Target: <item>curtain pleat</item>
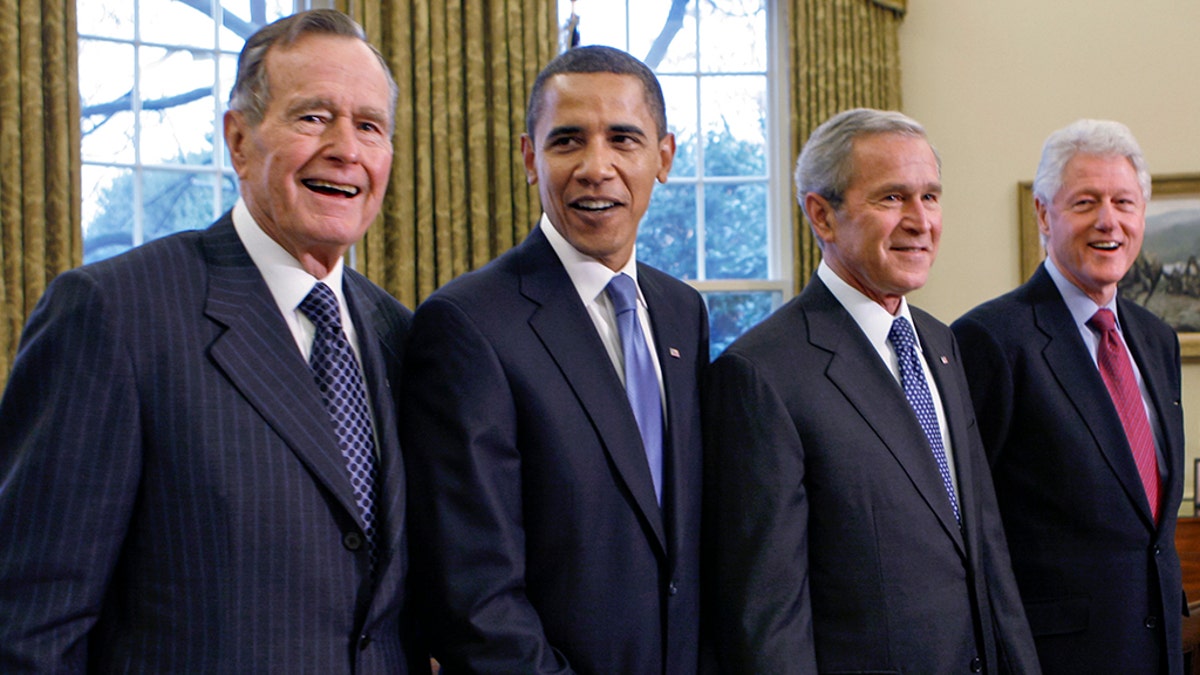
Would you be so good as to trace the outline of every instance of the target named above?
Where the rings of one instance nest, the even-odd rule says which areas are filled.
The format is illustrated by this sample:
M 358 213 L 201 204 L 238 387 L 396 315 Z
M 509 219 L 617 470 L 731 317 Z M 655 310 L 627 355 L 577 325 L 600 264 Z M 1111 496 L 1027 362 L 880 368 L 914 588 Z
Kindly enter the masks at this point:
M 358 268 L 410 307 L 455 276 L 485 264 L 523 238 L 540 212 L 536 191 L 527 186 L 519 149 L 527 93 L 536 74 L 556 53 L 556 8 L 553 0 L 422 0 L 394 1 L 342 0 L 338 7 L 358 20 L 389 62 L 399 86 L 391 184 L 381 215 L 358 248 Z
M 6 381 L 26 318 L 52 278 L 61 272 L 82 262 L 80 155 L 80 107 L 78 95 L 75 3 L 58 0 L 0 0 L 0 313 L 0 386 Z
M 789 69 L 791 100 L 791 158 L 795 158 L 812 131 L 822 122 L 838 112 L 856 107 L 898 110 L 901 106 L 898 31 L 905 7 L 904 0 L 792 0 L 789 15 L 791 41 Z M 796 205 L 793 209 L 794 275 L 797 293 L 808 280 L 820 261 L 820 251 L 800 208 Z

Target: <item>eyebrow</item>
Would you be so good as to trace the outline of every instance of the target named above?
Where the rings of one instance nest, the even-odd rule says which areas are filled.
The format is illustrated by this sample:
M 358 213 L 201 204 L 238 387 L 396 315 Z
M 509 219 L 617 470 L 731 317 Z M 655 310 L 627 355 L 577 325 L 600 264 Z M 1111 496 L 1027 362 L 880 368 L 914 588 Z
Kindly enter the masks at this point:
M 646 133 L 639 126 L 631 124 L 614 124 L 607 127 L 606 131 L 610 133 L 632 134 L 633 135 L 646 136 Z M 547 134 L 546 138 L 553 138 L 566 135 L 571 135 L 580 133 L 584 131 L 583 127 L 579 126 L 565 125 L 553 128 Z
M 331 99 L 320 97 L 299 99 L 291 104 L 287 109 L 288 116 L 292 116 L 303 111 L 314 110 L 322 110 L 335 111 L 338 107 Z M 389 119 L 387 112 L 373 107 L 363 107 L 352 110 L 352 116 L 368 119 L 386 125 Z

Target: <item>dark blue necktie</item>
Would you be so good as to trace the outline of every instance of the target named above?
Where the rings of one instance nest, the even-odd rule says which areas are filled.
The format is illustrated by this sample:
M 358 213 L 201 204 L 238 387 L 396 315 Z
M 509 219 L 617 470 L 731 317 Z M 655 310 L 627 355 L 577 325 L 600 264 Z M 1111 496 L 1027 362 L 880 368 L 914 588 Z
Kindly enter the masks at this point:
M 657 499 L 661 505 L 663 464 L 662 455 L 663 423 L 660 391 L 656 370 L 638 317 L 637 306 L 638 295 L 635 282 L 628 274 L 621 273 L 613 277 L 606 289 L 616 313 L 617 325 L 624 356 L 624 367 L 626 392 L 639 427 L 651 473 Z
M 915 336 L 911 326 L 905 317 L 898 317 L 893 321 L 888 337 L 898 356 L 902 387 L 930 445 L 956 518 L 961 522 L 957 499 L 931 393 L 923 371 L 915 345 Z
M 376 564 L 374 505 L 376 470 L 374 440 L 362 373 L 342 326 L 338 301 L 332 289 L 318 281 L 298 307 L 311 320 L 316 329 L 309 362 L 334 428 L 348 471 L 356 502 L 362 518 L 372 572 Z

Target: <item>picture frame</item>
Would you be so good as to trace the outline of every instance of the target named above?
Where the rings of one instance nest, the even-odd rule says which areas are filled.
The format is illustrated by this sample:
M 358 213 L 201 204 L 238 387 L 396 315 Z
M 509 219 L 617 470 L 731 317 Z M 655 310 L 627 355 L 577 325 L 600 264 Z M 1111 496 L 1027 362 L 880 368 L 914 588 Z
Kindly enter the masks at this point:
M 1179 336 L 1182 356 L 1190 360 L 1200 359 L 1200 173 L 1152 176 L 1152 197 L 1146 211 L 1146 227 L 1141 256 L 1122 284 L 1121 295 L 1149 309 L 1174 328 Z M 1046 255 L 1041 245 L 1031 181 L 1018 182 L 1021 278 L 1026 281 L 1033 273 Z
M 1200 458 L 1194 459 L 1193 486 L 1193 516 L 1200 516 Z

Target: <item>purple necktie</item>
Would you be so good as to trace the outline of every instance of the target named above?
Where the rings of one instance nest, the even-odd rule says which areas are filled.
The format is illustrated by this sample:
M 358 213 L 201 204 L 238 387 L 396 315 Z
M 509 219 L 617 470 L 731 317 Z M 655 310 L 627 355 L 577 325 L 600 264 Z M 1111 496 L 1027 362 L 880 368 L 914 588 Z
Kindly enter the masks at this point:
M 322 282 L 317 282 L 298 308 L 310 319 L 316 328 L 309 363 L 332 421 L 341 451 L 345 459 L 356 502 L 361 514 L 372 574 L 376 564 L 374 505 L 376 470 L 374 440 L 362 373 L 342 326 L 338 301 L 332 290 Z
M 624 355 L 625 388 L 642 437 L 657 499 L 661 506 L 663 461 L 662 456 L 663 430 L 662 407 L 657 373 L 638 317 L 637 306 L 638 295 L 635 282 L 628 274 L 621 273 L 613 277 L 606 289 L 615 309 L 618 329 Z

